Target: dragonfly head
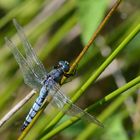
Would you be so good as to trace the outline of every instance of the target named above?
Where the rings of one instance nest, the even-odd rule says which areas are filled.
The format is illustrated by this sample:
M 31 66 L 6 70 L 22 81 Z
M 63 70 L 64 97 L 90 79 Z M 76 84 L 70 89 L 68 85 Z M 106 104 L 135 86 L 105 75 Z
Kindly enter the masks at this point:
M 58 65 L 59 66 L 57 67 L 62 69 L 64 73 L 69 71 L 70 67 L 69 63 L 66 61 L 59 61 Z

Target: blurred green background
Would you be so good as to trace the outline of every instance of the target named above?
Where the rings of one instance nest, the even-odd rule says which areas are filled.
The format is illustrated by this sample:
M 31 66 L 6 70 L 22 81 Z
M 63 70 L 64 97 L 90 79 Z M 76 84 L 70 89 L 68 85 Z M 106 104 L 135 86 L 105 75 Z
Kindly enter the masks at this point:
M 98 26 L 113 5 L 116 0 L 36 0 L 0 0 L 0 113 L 1 118 L 14 106 L 32 90 L 24 84 L 22 75 L 16 62 L 8 47 L 5 46 L 4 37 L 9 36 L 18 47 L 22 47 L 16 33 L 15 27 L 13 26 L 12 19 L 15 17 L 24 29 L 25 33 L 48 71 L 60 60 L 66 60 L 72 63 L 87 43 Z M 108 114 L 104 120 L 105 129 L 97 127 L 94 131 L 89 134 L 85 132 L 89 132 L 90 124 L 82 121 L 80 121 L 51 138 L 55 140 L 67 140 L 80 139 L 113 140 L 117 139 L 122 140 L 140 140 L 140 90 L 129 90 L 131 96 L 123 98 L 122 100 L 117 98 L 99 107 L 91 113 L 97 116 L 101 114 L 105 110 L 110 111 L 112 108 L 112 113 Z M 62 90 L 71 96 L 90 76 L 91 72 L 95 71 L 104 61 L 107 57 L 125 37 L 140 21 L 140 0 L 124 0 L 104 28 L 91 47 L 77 66 L 77 74 L 65 84 Z M 109 67 L 101 75 L 96 82 L 92 84 L 76 104 L 82 108 L 85 108 L 99 100 L 139 75 L 140 71 L 140 32 L 121 52 Z M 20 128 L 32 104 L 37 96 L 36 95 L 21 109 L 4 124 L 0 129 L 0 140 L 16 140 L 20 134 Z M 39 136 L 50 120 L 45 119 L 50 113 L 55 113 L 50 117 L 52 120 L 56 113 L 47 109 L 46 109 L 45 113 L 42 114 L 32 130 L 29 133 L 25 139 L 33 140 Z M 62 122 L 67 120 L 67 116 L 63 116 Z M 88 136 L 83 137 L 84 132 Z

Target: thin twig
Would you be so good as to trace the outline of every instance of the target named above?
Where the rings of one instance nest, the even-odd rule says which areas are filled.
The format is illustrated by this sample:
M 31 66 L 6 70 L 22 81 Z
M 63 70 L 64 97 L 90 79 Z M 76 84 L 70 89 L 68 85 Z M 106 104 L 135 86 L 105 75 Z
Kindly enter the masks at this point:
M 32 90 L 28 95 L 17 104 L 3 117 L 0 121 L 0 127 L 7 121 L 12 117 L 10 116 L 13 116 L 25 103 L 37 92 L 34 90 Z
M 33 19 L 33 21 L 28 25 L 27 26 L 26 28 L 25 26 L 25 30 L 26 30 L 28 29 L 29 31 L 29 26 L 34 23 L 35 23 L 35 21 L 44 15 L 47 14 L 47 16 L 50 16 L 57 10 L 62 6 L 65 1 L 66 0 L 62 0 L 58 2 L 60 3 L 56 6 L 56 0 L 52 1 L 49 5 L 47 4 L 39 15 Z M 29 94 L 16 105 L 6 114 L 5 115 L 0 121 L 0 127 L 4 125 L 3 124 L 13 116 L 26 102 L 35 94 L 35 90 L 33 90 L 29 93 L 27 93 Z M 40 22 L 36 22 L 34 29 Z M 13 40 L 17 37 L 15 35 L 12 40 Z M 54 7 L 55 5 L 55 9 Z M 38 21 L 40 21 L 39 19 Z M 5 48 L 4 46 L 3 48 Z M 15 41 L 16 43 L 16 40 Z
M 113 6 L 109 12 L 98 27 L 96 31 L 95 31 L 93 35 L 87 44 L 83 49 L 74 62 L 71 66 L 70 71 L 71 73 L 73 71 L 76 66 L 82 58 L 87 51 L 88 49 L 92 44 L 100 32 L 106 24 L 115 11 L 119 5 L 121 1 L 122 0 L 117 0 L 117 1 Z
M 73 71 L 76 66 L 82 58 L 88 49 L 96 38 L 97 36 L 106 24 L 107 22 L 113 14 L 119 5 L 121 1 L 122 0 L 118 0 L 113 6 L 107 15 L 101 23 L 97 29 L 94 33 L 92 37 L 89 41 L 88 44 L 87 44 L 79 55 L 71 66 L 70 71 L 71 73 Z M 35 120 L 40 116 L 38 115 L 37 114 L 33 120 L 35 119 Z M 29 130 L 28 128 L 31 126 L 29 125 L 26 130 L 27 130 L 25 136 Z M 43 108 L 41 112 L 43 112 L 43 109 L 45 109 L 44 106 L 45 104 L 42 106 Z M 64 82 L 65 78 L 63 78 L 62 83 Z M 23 132 L 24 134 L 24 131 Z

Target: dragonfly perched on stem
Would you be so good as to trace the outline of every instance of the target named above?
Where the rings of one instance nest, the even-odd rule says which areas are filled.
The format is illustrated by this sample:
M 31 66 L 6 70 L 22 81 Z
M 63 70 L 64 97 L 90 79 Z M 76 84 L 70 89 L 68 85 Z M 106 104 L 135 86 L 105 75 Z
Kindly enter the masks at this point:
M 25 58 L 22 54 L 11 40 L 6 37 L 5 38 L 6 43 L 7 45 L 11 50 L 17 62 L 18 63 L 23 75 L 25 84 L 29 85 L 30 87 L 39 91 L 39 95 L 34 103 L 27 116 L 22 126 L 21 130 L 24 130 L 29 124 L 35 116 L 41 107 L 46 97 L 49 95 L 53 98 L 50 102 L 53 106 L 57 107 L 59 110 L 65 112 L 63 113 L 68 113 L 68 115 L 80 117 L 84 118 L 84 119 L 94 123 L 98 125 L 99 126 L 103 127 L 103 124 L 93 116 L 91 115 L 74 104 L 72 102 L 68 97 L 67 98 L 60 89 L 61 85 L 61 80 L 63 76 L 69 77 L 72 75 L 67 73 L 69 71 L 70 67 L 69 63 L 66 61 L 59 61 L 57 65 L 49 72 L 47 72 L 42 63 L 37 56 L 31 45 L 28 41 L 25 35 L 22 27 L 17 23 L 16 19 L 13 19 L 13 23 L 16 28 L 21 41 L 23 45 L 26 57 Z

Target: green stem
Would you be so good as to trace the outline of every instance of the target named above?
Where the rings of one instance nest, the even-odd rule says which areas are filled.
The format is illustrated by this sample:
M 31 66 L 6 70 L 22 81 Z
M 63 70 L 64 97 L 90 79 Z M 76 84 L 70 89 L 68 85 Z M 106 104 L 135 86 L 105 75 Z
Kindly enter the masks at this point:
M 99 106 L 100 106 L 108 102 L 114 98 L 115 97 L 119 95 L 130 88 L 133 88 L 131 89 L 136 90 L 139 86 L 140 88 L 140 84 L 137 83 L 140 83 L 140 76 L 136 78 L 131 81 L 120 88 L 111 93 L 96 103 L 84 110 L 87 111 L 93 110 Z M 48 139 L 60 132 L 66 128 L 70 126 L 79 120 L 80 118 L 79 119 L 76 117 L 72 117 L 71 119 L 63 123 L 53 130 L 51 131 L 45 136 L 40 140 L 43 140 Z M 122 94 L 123 98 L 124 97 L 130 96 L 129 92 L 125 92 L 128 94 Z M 136 87 L 133 87 L 134 86 Z
M 81 95 L 89 86 L 90 84 L 94 82 L 105 69 L 115 58 L 124 47 L 134 38 L 139 31 L 140 29 L 140 24 L 138 24 L 132 31 L 122 42 L 114 51 L 104 62 L 96 71 L 88 80 L 78 91 L 73 98 L 73 101 L 76 101 Z
M 91 108 L 95 108 L 100 105 L 102 105 L 107 102 L 109 101 L 120 94 L 121 93 L 136 85 L 137 84 L 139 84 L 140 82 L 140 76 L 137 77 L 126 84 L 113 92 L 112 93 L 108 95 L 104 98 L 97 102 L 92 106 L 91 107 Z
M 110 114 L 113 114 L 116 109 L 119 108 L 122 103 L 130 96 L 135 93 L 135 92 L 139 87 L 140 89 L 140 84 L 137 84 L 137 85 L 133 87 L 133 88 L 128 91 L 127 91 L 123 94 L 120 96 L 107 107 L 104 111 L 104 112 L 101 113 L 99 117 L 99 120 L 103 121 L 102 122 L 110 116 L 112 115 Z M 91 136 L 92 136 L 94 132 L 97 128 L 97 126 L 92 124 L 90 124 L 90 126 L 89 124 L 85 130 L 84 128 L 84 131 L 80 133 L 80 134 L 77 138 L 76 140 L 81 140 L 82 137 L 82 140 L 86 140 L 87 139 Z M 107 127 L 106 125 L 105 127 Z
M 121 43 L 114 51 L 105 61 L 97 70 L 96 72 L 92 74 L 92 75 L 87 81 L 74 95 L 72 99 L 73 103 L 74 102 L 79 99 L 79 98 L 90 85 L 97 79 L 104 70 L 113 60 L 126 45 L 134 38 L 139 31 L 140 29 L 140 24 L 138 24 L 132 31 Z M 44 134 L 49 132 L 49 130 L 51 130 L 58 122 L 64 115 L 63 113 L 59 113 L 50 123 L 44 131 L 43 134 L 44 132 Z

